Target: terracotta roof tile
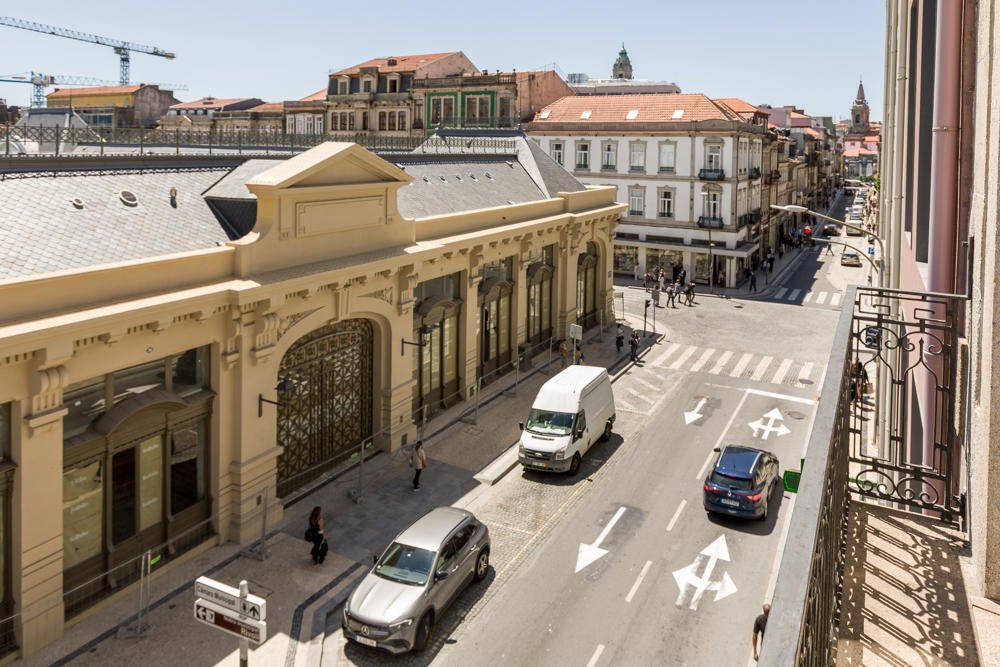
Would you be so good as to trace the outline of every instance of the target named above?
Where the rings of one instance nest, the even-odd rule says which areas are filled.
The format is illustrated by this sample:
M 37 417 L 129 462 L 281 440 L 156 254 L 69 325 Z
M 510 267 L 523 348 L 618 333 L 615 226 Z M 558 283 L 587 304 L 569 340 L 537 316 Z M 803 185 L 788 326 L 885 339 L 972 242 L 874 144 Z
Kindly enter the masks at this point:
M 49 98 L 64 98 L 87 95 L 87 96 L 98 95 L 127 94 L 134 93 L 144 87 L 144 83 L 139 85 L 115 86 L 88 87 L 56 89 L 45 97 Z
M 720 102 L 724 104 L 737 113 L 763 113 L 756 107 L 739 98 L 716 98 L 715 101 Z
M 208 108 L 213 109 L 218 108 L 222 108 L 228 105 L 249 100 L 254 98 L 204 98 L 199 100 L 172 105 L 169 109 L 197 109 Z
M 247 109 L 247 111 L 261 112 L 272 111 L 283 111 L 284 107 L 283 103 L 264 103 Z
M 595 96 L 566 96 L 547 106 L 534 117 L 533 123 L 602 123 L 631 121 L 647 123 L 654 122 L 688 122 L 714 119 L 733 120 L 736 114 L 727 113 L 704 94 L 696 93 L 658 93 L 654 94 L 638 94 Z
M 327 95 L 327 88 L 324 88 L 314 93 L 299 99 L 298 101 L 321 101 L 326 99 Z
M 357 74 L 361 68 L 376 67 L 380 73 L 415 71 L 419 67 L 430 63 L 448 56 L 454 55 L 461 52 L 437 53 L 382 57 L 369 60 L 348 68 L 331 73 L 330 76 Z M 388 65 L 389 59 L 397 61 L 395 65 Z

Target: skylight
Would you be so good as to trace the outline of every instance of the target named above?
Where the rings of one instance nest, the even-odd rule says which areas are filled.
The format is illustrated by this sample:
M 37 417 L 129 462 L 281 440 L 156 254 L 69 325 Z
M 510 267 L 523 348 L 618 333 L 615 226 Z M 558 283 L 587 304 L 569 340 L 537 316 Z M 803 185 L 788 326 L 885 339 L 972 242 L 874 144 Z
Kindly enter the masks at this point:
M 585 110 L 587 111 L 583 111 L 580 115 L 580 119 L 586 120 L 590 118 L 591 116 L 592 111 L 590 110 Z
M 638 109 L 632 109 L 627 112 L 626 118 L 629 120 L 633 120 L 637 118 L 639 111 Z
M 673 112 L 672 117 L 672 119 L 680 119 L 682 118 L 684 114 L 684 110 L 682 109 L 677 109 Z
M 550 111 L 548 110 L 543 110 L 540 114 L 540 119 L 546 119 L 550 116 Z

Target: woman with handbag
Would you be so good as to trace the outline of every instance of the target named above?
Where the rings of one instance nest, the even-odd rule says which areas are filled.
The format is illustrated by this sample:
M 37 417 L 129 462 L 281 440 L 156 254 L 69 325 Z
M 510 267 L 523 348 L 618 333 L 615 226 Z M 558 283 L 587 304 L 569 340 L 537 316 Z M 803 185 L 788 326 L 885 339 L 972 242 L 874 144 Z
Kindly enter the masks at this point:
M 324 528 L 324 521 L 321 515 L 321 508 L 317 505 L 311 512 L 308 521 L 309 525 L 305 533 L 306 539 L 312 543 L 311 554 L 314 564 L 322 564 L 328 551 L 328 545 L 325 537 Z

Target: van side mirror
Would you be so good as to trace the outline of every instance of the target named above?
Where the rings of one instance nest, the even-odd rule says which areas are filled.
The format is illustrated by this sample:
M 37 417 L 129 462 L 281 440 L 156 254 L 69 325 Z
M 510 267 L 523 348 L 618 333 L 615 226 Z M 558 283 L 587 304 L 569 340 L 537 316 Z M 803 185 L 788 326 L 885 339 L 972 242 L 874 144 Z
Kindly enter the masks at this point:
M 522 431 L 524 431 L 525 427 L 524 422 L 519 422 L 519 429 Z
M 442 581 L 448 577 L 449 573 L 447 570 L 441 570 L 436 572 L 434 578 L 436 582 Z
M 584 433 L 585 432 L 581 429 L 582 430 L 577 430 L 574 435 L 575 439 L 579 439 L 583 437 Z

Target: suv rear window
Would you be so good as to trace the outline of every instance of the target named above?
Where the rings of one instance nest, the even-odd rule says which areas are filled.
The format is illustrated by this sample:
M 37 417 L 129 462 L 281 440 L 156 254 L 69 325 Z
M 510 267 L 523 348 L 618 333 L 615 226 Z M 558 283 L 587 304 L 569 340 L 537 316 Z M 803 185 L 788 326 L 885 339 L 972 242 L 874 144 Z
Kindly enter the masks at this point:
M 709 481 L 714 485 L 729 489 L 741 491 L 753 489 L 752 480 L 747 478 L 726 475 L 717 471 L 713 471 Z

